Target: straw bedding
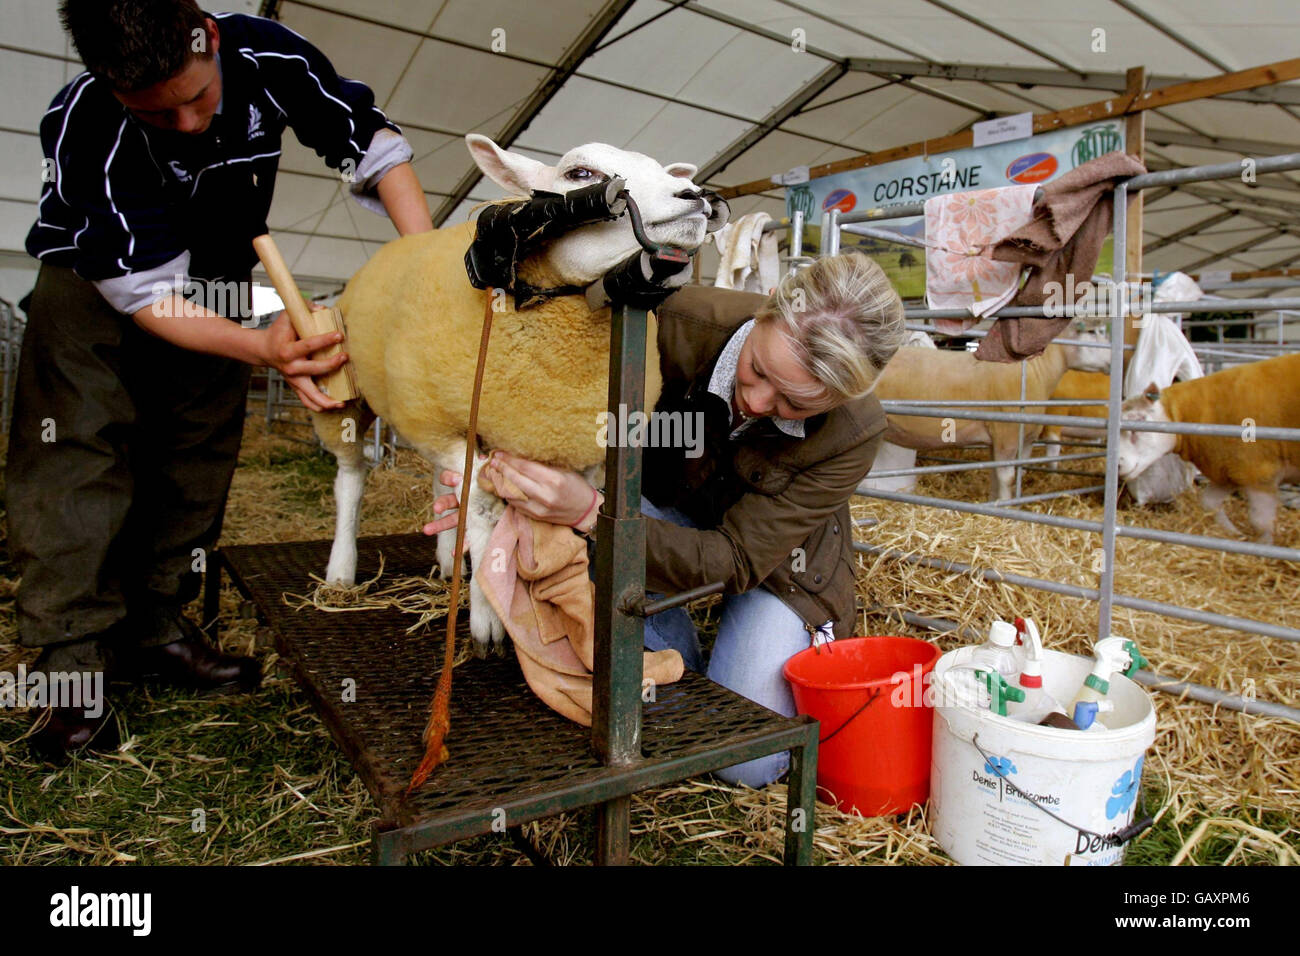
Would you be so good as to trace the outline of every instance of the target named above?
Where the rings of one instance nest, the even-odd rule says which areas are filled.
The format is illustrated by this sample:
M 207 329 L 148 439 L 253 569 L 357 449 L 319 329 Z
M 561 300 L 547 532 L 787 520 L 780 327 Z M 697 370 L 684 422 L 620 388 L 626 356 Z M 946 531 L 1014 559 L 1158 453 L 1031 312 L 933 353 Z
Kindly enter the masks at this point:
M 1133 858 L 1153 862 L 1300 862 L 1300 726 L 1154 693 L 1159 723 L 1143 790 L 1158 826 L 1135 844 Z M 1038 622 L 1048 648 L 1084 653 L 1096 636 L 1097 604 L 861 554 L 858 592 L 863 610 L 858 632 L 911 634 L 951 649 L 965 639 L 898 622 L 891 608 L 983 631 L 993 617 L 1030 616 Z M 1095 555 L 1101 539 L 1091 534 L 856 498 L 854 516 L 879 522 L 857 530 L 858 540 L 889 549 L 1096 587 Z M 644 862 L 746 863 L 780 860 L 784 836 L 785 788 L 733 789 L 706 778 L 636 795 L 633 801 L 634 858 Z M 1300 570 L 1289 564 L 1120 538 L 1116 592 L 1300 627 Z M 251 422 L 232 491 L 223 541 L 228 544 L 329 538 L 333 533 L 332 462 Z M 1138 639 L 1153 671 L 1241 694 L 1295 705 L 1300 678 L 1300 648 L 1291 643 L 1115 608 L 1113 632 Z M 921 809 L 896 819 L 861 819 L 819 803 L 814 844 L 819 862 L 939 864 L 949 862 L 929 835 Z M 418 628 L 446 612 L 447 585 L 435 577 L 381 576 L 345 593 L 311 580 L 286 601 L 341 613 L 362 613 L 369 606 L 398 606 Z M 396 469 L 376 468 L 368 479 L 360 530 L 365 535 L 412 532 L 431 517 L 431 467 L 410 453 L 399 453 Z M 325 862 L 357 860 L 366 810 L 360 787 L 322 771 L 321 784 L 339 797 L 311 794 L 315 805 L 341 821 L 335 841 L 314 854 Z M 525 831 L 556 863 L 590 859 L 590 821 L 578 813 L 529 824 Z M 1120 523 L 1221 536 L 1223 532 L 1189 495 L 1170 506 L 1120 510 Z M 229 587 L 222 600 L 226 650 L 262 654 L 266 673 L 275 674 L 276 657 Z M 30 843 L 26 858 L 131 859 L 130 840 L 101 847 L 70 831 Z M 923 478 L 918 492 L 978 502 L 987 493 L 986 473 Z M 442 861 L 518 862 L 523 858 L 505 842 L 472 843 L 442 851 Z M 1029 505 L 1034 510 L 1100 520 L 1100 495 Z M 1095 479 L 1027 473 L 1024 494 L 1097 483 Z M 0 616 L 0 668 L 32 657 L 14 645 L 12 613 Z M 328 747 L 324 733 L 299 706 L 275 721 L 313 737 L 313 747 Z M 1279 512 L 1278 544 L 1300 547 L 1300 514 L 1285 508 Z M 706 643 L 716 628 L 717 596 L 690 608 Z M 277 830 L 303 812 L 298 799 L 276 804 L 275 814 L 291 814 L 267 825 Z M 259 859 L 293 859 L 302 843 L 267 847 Z M 0 599 L 10 603 L 15 581 L 0 576 Z M 18 742 L 10 739 L 5 762 L 20 760 Z M 148 837 L 143 844 L 159 855 L 167 845 Z M 289 689 L 278 677 L 268 685 L 279 695 Z M 252 843 L 230 852 L 259 852 Z
M 1290 861 L 1296 838 L 1234 830 L 1242 812 L 1278 812 L 1292 817 L 1300 805 L 1300 727 L 1280 719 L 1252 716 L 1154 692 L 1159 723 L 1146 786 L 1170 821 L 1213 829 L 1216 813 L 1242 841 L 1238 849 Z M 903 623 L 889 614 L 890 608 L 952 621 L 966 634 L 984 630 L 994 617 L 1028 616 L 1037 620 L 1048 648 L 1086 654 L 1096 635 L 1098 604 L 865 554 L 859 556 L 860 633 L 904 633 L 934 641 L 947 650 L 965 640 Z M 1088 533 L 867 499 L 854 499 L 854 518 L 874 518 L 879 523 L 856 531 L 860 541 L 906 553 L 953 559 L 979 567 L 1095 587 L 1099 582 L 1100 537 Z M 1286 563 L 1122 538 L 1117 543 L 1116 592 L 1300 628 L 1300 570 Z M 1112 632 L 1136 638 L 1155 671 L 1170 678 L 1293 705 L 1300 682 L 1300 648 L 1296 644 L 1115 607 Z M 920 810 L 901 820 L 865 820 L 819 806 L 817 845 L 826 862 L 940 862 L 946 859 L 929 837 Z M 724 831 L 739 839 L 744 853 L 777 860 L 783 839 L 784 787 L 755 792 L 689 782 L 697 799 L 730 801 L 732 824 L 688 812 L 682 819 L 655 816 L 653 826 L 678 831 L 681 839 L 722 839 Z M 413 529 L 429 493 L 396 471 L 373 472 L 365 497 L 364 534 Z M 362 595 L 340 596 L 320 587 L 289 600 L 326 606 L 344 601 L 389 602 L 409 611 L 416 625 L 444 611 L 446 598 L 442 581 L 419 578 L 365 585 Z M 1190 493 L 1171 505 L 1140 509 L 1121 506 L 1120 523 L 1217 536 L 1223 533 Z M 986 472 L 924 477 L 918 492 L 970 501 L 985 500 Z M 1027 506 L 1032 510 L 1100 521 L 1100 494 Z M 1096 479 L 1025 472 L 1024 495 L 1097 483 Z M 1300 513 L 1280 509 L 1277 541 L 1300 547 Z M 699 601 L 692 611 L 707 634 L 718 598 Z M 956 455 L 976 460 L 985 453 L 970 450 Z M 547 823 L 533 829 L 544 843 Z M 1241 519 L 1244 503 L 1229 505 Z

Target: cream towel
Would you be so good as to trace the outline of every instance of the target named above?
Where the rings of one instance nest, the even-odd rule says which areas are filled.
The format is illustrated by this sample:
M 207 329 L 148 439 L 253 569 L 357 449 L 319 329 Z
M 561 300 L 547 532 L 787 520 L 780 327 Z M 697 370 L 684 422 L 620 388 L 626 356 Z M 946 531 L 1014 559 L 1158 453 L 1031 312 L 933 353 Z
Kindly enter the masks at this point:
M 767 213 L 759 212 L 745 215 L 726 225 L 713 236 L 720 255 L 720 262 L 715 281 L 715 287 L 754 292 L 765 295 L 769 294 L 779 282 L 778 236 L 776 232 L 763 233 L 761 228 L 773 218 Z
M 1031 222 L 1036 186 L 1015 186 L 942 195 L 925 201 L 926 291 L 927 305 L 932 309 L 967 308 L 974 318 L 967 320 L 935 320 L 937 329 L 957 333 L 1010 301 L 1020 286 L 1021 264 L 995 261 L 991 256 L 992 245 Z

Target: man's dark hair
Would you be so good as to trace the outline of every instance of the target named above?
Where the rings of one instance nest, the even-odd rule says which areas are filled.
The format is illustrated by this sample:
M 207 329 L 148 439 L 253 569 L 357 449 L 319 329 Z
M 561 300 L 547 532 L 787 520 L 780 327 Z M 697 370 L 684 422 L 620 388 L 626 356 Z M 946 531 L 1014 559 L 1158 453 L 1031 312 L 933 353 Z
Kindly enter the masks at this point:
M 168 79 L 185 69 L 193 56 L 210 57 L 206 36 L 205 17 L 195 0 L 61 0 L 60 19 L 88 71 L 107 80 L 116 90 L 126 93 L 136 92 Z M 195 36 L 203 36 L 202 48 L 195 51 Z

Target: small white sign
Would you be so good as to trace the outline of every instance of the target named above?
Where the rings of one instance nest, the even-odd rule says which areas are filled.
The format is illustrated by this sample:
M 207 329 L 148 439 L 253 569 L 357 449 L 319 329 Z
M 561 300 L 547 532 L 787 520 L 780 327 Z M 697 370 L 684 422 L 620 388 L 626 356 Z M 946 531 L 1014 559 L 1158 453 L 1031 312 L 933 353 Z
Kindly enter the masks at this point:
M 996 118 L 992 120 L 976 123 L 973 127 L 973 147 L 979 147 L 1015 140 L 1029 138 L 1033 133 L 1033 112 L 1026 112 L 1021 114 Z
M 1204 271 L 1199 274 L 1199 284 L 1204 288 L 1209 288 L 1221 286 L 1231 281 L 1231 271 Z
M 804 165 L 795 167 L 782 174 L 777 174 L 770 177 L 772 182 L 776 185 L 783 186 L 790 186 L 805 183 L 810 180 L 810 171 L 809 166 Z

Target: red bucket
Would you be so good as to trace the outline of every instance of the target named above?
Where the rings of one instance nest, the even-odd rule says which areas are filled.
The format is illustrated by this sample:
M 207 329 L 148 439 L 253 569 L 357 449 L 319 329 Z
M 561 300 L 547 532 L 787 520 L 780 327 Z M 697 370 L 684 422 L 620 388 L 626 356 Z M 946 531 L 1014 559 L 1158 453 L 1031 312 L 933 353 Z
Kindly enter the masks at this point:
M 807 649 L 791 657 L 784 666 L 784 676 L 790 682 L 798 711 L 821 722 L 816 783 L 844 810 L 870 816 L 905 813 L 914 804 L 924 804 L 929 794 L 933 709 L 925 694 L 929 675 L 940 656 L 939 647 L 924 641 L 900 636 L 877 636 L 842 640 Z

